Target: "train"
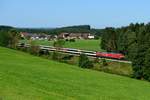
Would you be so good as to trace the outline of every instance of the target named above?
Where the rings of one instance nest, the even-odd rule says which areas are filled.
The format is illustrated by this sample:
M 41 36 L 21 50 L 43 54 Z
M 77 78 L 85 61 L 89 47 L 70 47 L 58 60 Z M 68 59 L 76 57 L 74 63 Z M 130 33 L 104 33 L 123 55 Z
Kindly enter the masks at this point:
M 91 51 L 83 50 L 76 49 L 70 48 L 59 48 L 59 50 L 57 51 L 71 54 L 79 55 L 82 54 L 82 53 L 87 55 L 88 56 L 94 57 L 105 58 L 113 59 L 124 60 L 125 59 L 125 55 L 124 55 L 120 53 L 116 53 L 102 52 Z M 56 47 L 50 46 L 39 45 L 40 49 L 43 50 L 52 51 L 56 51 Z M 20 44 L 17 46 L 24 47 L 30 47 L 30 44 Z
M 125 56 L 123 54 L 119 53 L 115 53 L 101 52 L 96 52 L 96 56 L 99 57 L 108 58 L 113 59 L 117 59 L 122 60 L 120 59 L 125 59 Z
M 63 48 L 59 50 L 67 53 L 78 54 L 79 54 L 83 53 L 89 56 L 98 57 L 105 58 L 116 59 L 121 60 L 125 59 L 125 55 L 124 55 L 120 53 L 115 53 L 105 52 L 101 52 L 89 51 L 76 49 L 68 48 Z

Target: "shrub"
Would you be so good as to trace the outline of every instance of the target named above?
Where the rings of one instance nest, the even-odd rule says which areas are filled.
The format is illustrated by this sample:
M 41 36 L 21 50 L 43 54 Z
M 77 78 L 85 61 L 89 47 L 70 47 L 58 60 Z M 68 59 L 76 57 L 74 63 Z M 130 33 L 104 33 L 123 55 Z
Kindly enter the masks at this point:
M 100 61 L 98 57 L 94 59 L 94 63 L 99 63 L 99 61 Z
M 42 55 L 49 55 L 50 54 L 48 50 L 40 50 L 39 53 L 40 57 Z
M 97 40 L 101 38 L 99 36 L 95 36 L 94 39 Z
M 58 52 L 56 51 L 55 50 L 52 54 L 52 59 L 58 61 L 59 60 L 59 56 L 60 56 Z
M 67 38 L 65 41 L 69 41 Z
M 92 68 L 93 66 L 92 60 L 91 62 L 88 57 L 84 54 L 81 54 L 79 58 L 79 67 L 84 68 Z
M 39 46 L 31 45 L 31 47 L 29 49 L 29 53 L 33 54 L 34 55 L 39 55 L 40 50 Z
M 68 41 L 72 42 L 75 42 L 75 39 L 71 39 Z
M 106 60 L 104 59 L 102 59 L 102 64 L 103 66 L 107 66 L 108 64 Z
M 69 60 L 74 56 L 72 55 L 66 55 L 61 59 L 65 60 Z

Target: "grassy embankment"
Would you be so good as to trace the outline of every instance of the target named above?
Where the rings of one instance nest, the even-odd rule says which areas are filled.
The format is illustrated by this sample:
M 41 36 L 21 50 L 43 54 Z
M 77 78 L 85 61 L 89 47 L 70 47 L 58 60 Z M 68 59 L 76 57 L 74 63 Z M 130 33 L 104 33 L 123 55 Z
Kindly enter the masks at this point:
M 118 100 L 149 100 L 150 96 L 149 94 L 150 90 L 150 84 L 149 82 L 141 81 L 129 78 L 105 73 L 96 71 L 78 68 L 77 66 L 73 66 L 44 59 L 37 57 L 21 52 L 5 48 L 0 47 L 0 99 L 5 100 L 63 100 Z

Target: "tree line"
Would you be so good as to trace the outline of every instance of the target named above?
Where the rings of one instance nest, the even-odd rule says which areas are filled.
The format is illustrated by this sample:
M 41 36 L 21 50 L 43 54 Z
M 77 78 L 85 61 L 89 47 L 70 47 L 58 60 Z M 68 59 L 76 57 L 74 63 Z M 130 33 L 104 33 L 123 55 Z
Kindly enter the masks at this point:
M 126 55 L 126 59 L 132 61 L 133 71 L 134 71 L 133 76 L 134 77 L 138 79 L 144 79 L 150 81 L 150 23 L 146 24 L 142 23 L 138 23 L 134 24 L 132 23 L 128 26 L 119 28 L 115 28 L 111 27 L 107 28 L 104 29 L 104 33 L 102 34 L 102 38 L 101 47 L 109 52 L 117 52 L 122 53 Z
M 22 32 L 37 33 L 41 33 L 52 34 L 57 35 L 61 33 L 62 32 L 75 32 L 73 33 L 85 32 L 86 33 L 90 31 L 90 26 L 88 25 L 80 25 L 78 26 L 71 26 L 59 28 L 17 28 L 18 31 Z
M 93 29 L 89 26 L 91 25 L 80 25 L 76 26 L 71 26 L 59 28 L 16 28 L 19 32 L 23 32 L 36 33 L 44 33 L 52 35 L 57 35 L 63 32 L 72 33 L 89 33 L 93 34 L 97 36 L 100 36 L 102 32 L 102 30 L 100 29 Z

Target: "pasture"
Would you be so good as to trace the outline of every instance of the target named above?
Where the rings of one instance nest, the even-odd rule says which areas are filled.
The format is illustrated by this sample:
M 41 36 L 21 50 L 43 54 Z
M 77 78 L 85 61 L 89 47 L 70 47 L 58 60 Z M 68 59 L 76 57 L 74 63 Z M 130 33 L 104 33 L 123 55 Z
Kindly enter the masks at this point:
M 68 48 L 83 49 L 84 50 L 99 51 L 105 51 L 100 48 L 100 44 L 101 40 L 77 40 L 74 42 L 70 42 L 68 41 L 64 43 L 66 44 L 62 47 Z M 53 46 L 54 41 L 40 40 L 34 40 L 33 42 L 38 45 L 44 45 Z
M 133 79 L 127 77 L 119 76 L 91 70 L 86 69 L 82 69 L 76 66 L 69 65 L 62 63 L 57 62 L 30 55 L 22 52 L 0 47 L 0 99 L 5 100 L 149 100 L 150 96 L 149 94 L 150 92 L 150 84 L 149 82 L 141 81 Z

